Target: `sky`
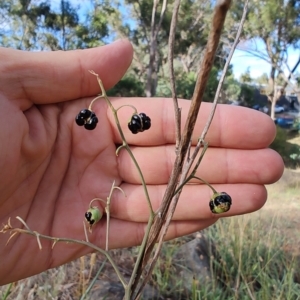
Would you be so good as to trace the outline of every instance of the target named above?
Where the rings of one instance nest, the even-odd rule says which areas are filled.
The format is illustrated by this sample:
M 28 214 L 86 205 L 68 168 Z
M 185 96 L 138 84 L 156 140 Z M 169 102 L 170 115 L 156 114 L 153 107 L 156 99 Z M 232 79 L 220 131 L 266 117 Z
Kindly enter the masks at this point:
M 265 73 L 269 74 L 270 68 L 270 64 L 265 61 L 247 53 L 244 51 L 236 49 L 234 54 L 232 58 L 231 64 L 233 65 L 233 70 L 235 78 L 238 79 L 242 73 L 244 73 L 249 69 L 251 78 L 256 78 L 260 76 Z M 92 8 L 90 0 L 71 0 L 70 2 L 74 5 L 79 5 L 79 17 L 83 18 L 87 11 Z M 291 68 L 293 67 L 299 56 L 300 50 L 288 49 L 288 63 Z M 51 3 L 54 7 L 60 5 L 60 0 L 52 0 Z M 263 44 L 256 41 L 255 45 L 259 50 L 263 49 Z M 300 73 L 300 65 L 296 72 Z M 288 72 L 289 71 L 285 70 L 286 75 L 288 76 Z M 254 43 L 252 45 L 250 44 L 247 46 L 253 47 Z
M 260 76 L 264 73 L 269 74 L 271 68 L 270 64 L 265 61 L 254 56 L 242 50 L 236 49 L 231 62 L 233 65 L 233 70 L 235 78 L 239 78 L 241 74 L 246 72 L 248 67 L 252 78 L 256 78 Z M 287 50 L 288 56 L 288 64 L 290 68 L 293 68 L 300 55 L 300 49 L 296 50 L 291 48 Z M 258 42 L 258 49 L 263 49 L 263 44 Z M 287 77 L 289 75 L 287 67 L 284 70 Z M 300 73 L 300 67 L 299 65 L 296 72 Z

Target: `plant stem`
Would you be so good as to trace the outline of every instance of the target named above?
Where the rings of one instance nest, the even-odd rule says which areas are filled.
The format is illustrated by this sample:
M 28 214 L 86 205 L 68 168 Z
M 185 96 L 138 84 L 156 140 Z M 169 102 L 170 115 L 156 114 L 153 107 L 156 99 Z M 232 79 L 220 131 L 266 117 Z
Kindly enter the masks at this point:
M 154 257 L 151 261 L 150 266 L 147 273 L 141 281 L 135 300 L 139 297 L 142 289 L 145 285 L 153 269 L 156 262 L 162 245 L 162 241 L 166 233 L 180 195 L 180 192 L 174 197 L 178 182 L 183 183 L 186 177 L 182 177 L 179 179 L 183 169 L 185 160 L 191 144 L 191 139 L 204 93 L 212 66 L 224 23 L 226 15 L 231 3 L 231 0 L 219 0 L 216 5 L 214 13 L 210 32 L 204 57 L 202 61 L 189 111 L 179 147 L 171 174 L 169 182 L 157 215 L 155 216 L 153 225 L 150 232 L 145 255 L 144 263 L 140 265 L 137 274 L 138 279 L 142 274 L 145 268 L 145 264 L 149 259 L 157 240 L 160 239 L 160 243 Z M 174 203 L 169 213 L 170 205 L 173 199 Z M 160 229 L 164 226 L 163 230 Z
M 9 230 L 14 233 L 18 233 L 31 235 L 37 237 L 38 239 L 42 238 L 48 240 L 54 241 L 53 248 L 57 242 L 60 242 L 73 243 L 86 246 L 97 251 L 106 256 L 106 257 L 109 261 L 113 267 L 121 282 L 125 289 L 127 283 L 125 279 L 114 262 L 112 258 L 108 252 L 87 241 L 73 239 L 69 238 L 57 237 L 53 237 L 42 234 L 36 232 L 31 230 L 28 226 L 29 225 L 25 226 L 29 229 L 12 228 L 8 223 L 9 228 L 6 227 L 2 232 L 5 232 Z M 16 217 L 22 224 L 26 224 L 26 222 L 20 217 Z
M 174 58 L 174 45 L 176 28 L 179 8 L 180 6 L 181 0 L 177 0 L 174 2 L 174 6 L 173 10 L 171 23 L 170 27 L 170 31 L 168 45 L 168 63 L 170 76 L 171 88 L 172 95 L 174 107 L 175 117 L 175 124 L 176 146 L 176 150 L 177 152 L 181 139 L 181 111 L 178 106 L 178 101 L 176 93 L 176 88 L 174 70 L 173 62 Z
M 138 171 L 143 187 L 148 205 L 149 206 L 150 214 L 154 215 L 154 212 L 152 206 L 147 188 L 142 171 L 141 170 L 138 163 L 135 158 L 127 142 L 120 124 L 118 117 L 117 112 L 121 107 L 117 109 L 114 108 L 111 102 L 107 96 L 107 95 L 102 82 L 98 75 L 94 71 L 90 71 L 90 73 L 96 76 L 99 85 L 101 89 L 102 94 L 94 99 L 93 100 L 90 105 L 91 108 L 92 104 L 100 98 L 104 98 L 106 101 L 112 112 L 120 135 L 123 143 L 117 150 L 117 154 L 119 150 L 119 149 L 124 147 L 127 151 L 134 163 Z M 129 105 L 128 106 L 133 108 L 133 106 Z M 126 106 L 127 105 L 123 105 L 122 107 Z M 135 107 L 134 110 L 136 111 Z
M 6 300 L 11 292 L 11 290 L 13 283 L 10 283 L 8 286 L 8 287 L 5 293 L 2 298 L 2 300 Z
M 221 78 L 220 78 L 213 102 L 213 106 L 210 113 L 209 117 L 201 135 L 200 139 L 205 139 L 207 133 L 213 119 L 218 101 L 221 90 L 222 87 L 224 82 L 227 71 L 236 48 L 240 38 L 245 20 L 246 19 L 248 4 L 249 0 L 246 0 L 244 6 L 242 17 L 239 25 L 237 33 L 229 54 L 222 72 Z
M 95 283 L 97 279 L 104 267 L 107 260 L 107 258 L 102 262 L 101 266 L 97 272 L 95 276 L 89 286 L 81 297 L 80 300 L 84 300 L 85 298 L 91 290 Z
M 120 135 L 123 143 L 117 150 L 116 153 L 117 155 L 121 148 L 125 148 L 130 156 L 136 167 L 138 171 L 142 184 L 148 205 L 150 213 L 147 226 L 145 233 L 139 252 L 132 274 L 130 280 L 128 284 L 125 288 L 125 299 L 130 299 L 131 295 L 132 286 L 134 282 L 139 265 L 141 265 L 149 235 L 154 218 L 155 214 L 153 210 L 145 180 L 142 172 L 137 161 L 136 160 L 127 142 L 120 124 L 117 113 L 119 109 L 125 106 L 132 107 L 136 114 L 136 109 L 130 105 L 124 105 L 116 109 L 113 106 L 111 102 L 107 96 L 102 82 L 98 75 L 94 71 L 90 71 L 90 73 L 96 76 L 99 85 L 101 89 L 102 94 L 94 99 L 91 103 L 89 108 L 91 108 L 94 102 L 100 98 L 104 98 L 112 112 Z

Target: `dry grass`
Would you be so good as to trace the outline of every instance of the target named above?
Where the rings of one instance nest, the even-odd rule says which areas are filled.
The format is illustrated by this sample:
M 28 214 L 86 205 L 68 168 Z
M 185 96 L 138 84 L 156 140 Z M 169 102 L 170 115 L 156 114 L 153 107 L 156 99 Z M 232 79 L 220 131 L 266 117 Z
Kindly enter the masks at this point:
M 285 246 L 286 250 L 296 255 L 300 255 L 300 179 L 300 169 L 294 170 L 290 170 L 286 169 L 280 181 L 267 187 L 268 191 L 268 201 L 260 213 L 264 217 L 267 219 L 274 218 L 274 230 L 280 231 L 280 232 L 285 238 L 286 242 Z
M 226 231 L 223 225 L 219 225 L 219 233 L 221 244 L 229 240 L 225 235 L 241 239 L 242 230 L 248 231 L 252 239 L 249 245 L 254 248 L 262 244 L 267 247 L 272 248 L 277 247 L 293 260 L 296 262 L 296 269 L 300 270 L 299 258 L 300 252 L 300 170 L 290 170 L 286 169 L 282 178 L 277 183 L 267 187 L 269 196 L 267 204 L 258 212 L 248 215 L 224 220 L 226 227 Z M 58 299 L 62 300 L 75 299 L 79 299 L 86 289 L 90 281 L 96 273 L 103 259 L 99 256 L 96 263 L 93 256 L 86 256 L 76 261 L 56 269 L 50 270 L 41 274 L 14 283 L 11 289 L 11 293 L 7 299 L 19 300 L 28 299 L 33 300 Z M 107 263 L 92 291 L 87 299 L 121 299 L 122 289 L 111 267 Z M 125 249 L 123 250 L 114 251 L 114 257 L 117 262 L 122 268 L 122 273 L 127 277 L 129 277 L 133 264 L 133 249 Z M 1 299 L 9 286 L 0 287 L 0 299 Z M 300 273 L 295 275 L 295 281 L 300 282 Z M 213 299 L 219 294 L 213 294 L 206 299 Z M 240 251 L 240 249 L 234 250 L 232 246 L 230 255 L 234 255 L 234 251 Z M 167 286 L 169 283 L 162 280 L 162 285 Z M 227 281 L 230 281 L 230 274 L 228 273 Z M 285 265 L 279 269 L 285 270 Z M 171 259 L 166 257 L 169 264 Z M 179 242 L 174 243 L 177 248 Z M 215 293 L 222 293 L 217 289 Z M 263 297 L 255 299 L 269 299 Z M 245 233 L 245 243 L 247 237 Z M 174 253 L 170 249 L 169 253 Z M 156 283 L 156 288 L 160 288 Z M 161 267 L 165 269 L 162 263 Z M 215 228 L 211 231 L 215 232 Z M 106 288 L 109 284 L 110 288 Z M 166 276 L 166 281 L 169 276 Z

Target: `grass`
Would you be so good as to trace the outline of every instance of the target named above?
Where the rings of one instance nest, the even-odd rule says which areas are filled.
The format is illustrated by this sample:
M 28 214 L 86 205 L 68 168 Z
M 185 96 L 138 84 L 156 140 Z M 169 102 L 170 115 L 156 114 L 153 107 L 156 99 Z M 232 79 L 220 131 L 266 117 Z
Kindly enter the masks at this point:
M 191 240 L 193 236 L 186 237 L 166 243 L 163 249 L 163 254 L 156 267 L 150 283 L 159 292 L 160 296 L 152 299 L 190 299 L 195 300 L 226 299 L 278 299 L 293 300 L 300 299 L 300 207 L 300 172 L 286 170 L 283 177 L 278 183 L 268 186 L 269 199 L 265 207 L 258 212 L 252 214 L 230 218 L 222 219 L 213 226 L 203 232 L 207 238 L 211 261 L 210 268 L 212 278 L 204 283 L 195 275 L 189 286 L 184 285 L 178 271 L 174 257 L 176 250 L 185 242 Z M 92 280 L 101 264 L 102 258 L 96 260 L 91 256 L 86 256 L 74 262 L 13 284 L 8 299 L 79 299 L 87 288 L 88 282 Z M 104 299 L 96 290 L 103 290 L 103 282 L 111 282 L 118 288 L 117 279 L 110 267 L 107 265 L 97 281 L 90 295 L 85 299 Z M 124 274 L 129 274 L 133 264 L 132 249 L 114 251 L 115 259 L 122 268 Z M 9 286 L 0 287 L 0 299 L 4 299 L 4 295 Z M 105 299 L 116 299 L 113 292 Z
M 285 166 L 292 169 L 296 169 L 300 167 L 300 136 L 298 132 L 299 131 L 294 131 L 281 128 L 281 127 L 277 126 L 277 134 L 275 139 L 271 145 L 269 147 L 273 149 L 280 153 L 285 163 Z
M 177 289 L 177 293 L 167 293 L 167 299 L 225 299 L 282 299 L 289 300 L 300 299 L 300 222 L 299 218 L 300 210 L 300 196 L 299 192 L 300 180 L 300 174 L 286 169 L 282 180 L 268 188 L 269 196 L 269 201 L 261 211 L 252 214 L 230 218 L 222 219 L 213 226 L 207 229 L 204 234 L 214 245 L 213 249 L 209 244 L 211 259 L 211 268 L 212 280 L 201 286 L 191 282 L 190 290 Z M 164 270 L 165 280 L 159 290 L 170 292 L 166 287 L 166 282 L 170 280 L 172 269 L 158 265 L 157 274 Z M 173 247 L 176 247 L 176 242 L 172 242 Z M 165 264 L 170 264 L 167 259 Z
M 201 233 L 206 237 L 206 249 L 209 254 L 209 269 L 211 276 L 208 280 L 200 279 L 198 274 L 191 274 L 188 284 L 180 271 L 186 267 L 173 257 L 181 245 L 195 238 L 195 234 L 165 243 L 162 255 L 154 271 L 150 284 L 147 288 L 149 295 L 152 286 L 156 292 L 151 299 L 228 300 L 233 299 L 268 300 L 272 299 L 285 300 L 300 300 L 300 168 L 296 169 L 299 162 L 290 159 L 290 155 L 299 150 L 300 136 L 293 137 L 288 140 L 281 131 L 272 146 L 280 151 L 288 165 L 294 162 L 293 169 L 286 169 L 282 178 L 276 183 L 267 187 L 269 196 L 267 204 L 259 211 L 248 215 L 222 219 Z M 89 255 L 63 266 L 0 288 L 0 300 L 17 299 L 50 299 L 81 299 L 103 262 L 103 256 Z M 122 299 L 122 289 L 111 267 L 106 263 L 103 271 L 97 279 L 93 288 L 86 299 Z M 120 266 L 125 277 L 129 279 L 137 251 L 132 249 L 113 250 L 114 261 Z

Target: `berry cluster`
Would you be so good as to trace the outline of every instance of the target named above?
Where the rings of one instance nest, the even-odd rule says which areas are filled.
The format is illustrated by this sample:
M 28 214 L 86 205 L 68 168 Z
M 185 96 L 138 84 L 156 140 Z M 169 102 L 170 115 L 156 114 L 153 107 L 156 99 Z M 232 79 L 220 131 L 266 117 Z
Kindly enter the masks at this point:
M 144 130 L 148 130 L 151 126 L 151 120 L 146 114 L 142 113 L 138 114 L 134 114 L 131 118 L 130 122 L 128 123 L 128 127 L 130 131 L 134 134 L 136 134 L 139 132 L 143 132 Z
M 214 193 L 209 203 L 210 208 L 213 213 L 218 214 L 223 213 L 229 211 L 230 208 L 232 204 L 232 200 L 230 196 L 225 192 L 220 192 L 222 193 Z
M 88 109 L 82 109 L 78 114 L 75 119 L 77 125 L 80 126 L 84 126 L 86 130 L 91 130 L 95 129 L 98 122 L 98 119 L 94 112 Z

